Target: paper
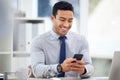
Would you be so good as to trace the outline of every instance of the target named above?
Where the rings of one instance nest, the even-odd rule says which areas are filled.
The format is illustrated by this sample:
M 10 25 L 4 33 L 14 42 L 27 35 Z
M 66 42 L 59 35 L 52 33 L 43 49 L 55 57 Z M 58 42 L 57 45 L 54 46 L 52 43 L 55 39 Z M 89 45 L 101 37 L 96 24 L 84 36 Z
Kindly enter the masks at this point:
M 1 73 L 0 72 L 0 77 L 3 77 L 5 75 Z
M 50 80 L 62 80 L 59 78 L 50 78 Z

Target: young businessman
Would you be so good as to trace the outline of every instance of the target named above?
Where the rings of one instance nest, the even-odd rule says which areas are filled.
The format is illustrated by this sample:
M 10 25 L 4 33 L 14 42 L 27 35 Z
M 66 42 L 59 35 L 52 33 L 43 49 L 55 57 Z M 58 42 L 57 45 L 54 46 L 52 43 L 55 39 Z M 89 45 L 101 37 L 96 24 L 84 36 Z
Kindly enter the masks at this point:
M 63 1 L 59 1 L 61 2 L 57 2 L 53 7 L 53 9 L 51 19 L 53 23 L 53 27 L 52 30 L 43 34 L 38 36 L 33 40 L 31 48 L 31 62 L 33 73 L 35 77 L 45 78 L 54 77 L 86 77 L 91 76 L 92 72 L 93 74 L 94 69 L 92 65 L 91 59 L 89 55 L 89 49 L 88 44 L 86 40 L 83 36 L 80 35 L 69 31 L 72 26 L 73 19 L 74 15 L 74 10 L 71 4 L 67 2 Z M 83 54 L 83 56 L 82 60 L 76 60 L 74 57 L 73 59 L 74 54 Z M 74 64 L 73 62 L 74 60 Z

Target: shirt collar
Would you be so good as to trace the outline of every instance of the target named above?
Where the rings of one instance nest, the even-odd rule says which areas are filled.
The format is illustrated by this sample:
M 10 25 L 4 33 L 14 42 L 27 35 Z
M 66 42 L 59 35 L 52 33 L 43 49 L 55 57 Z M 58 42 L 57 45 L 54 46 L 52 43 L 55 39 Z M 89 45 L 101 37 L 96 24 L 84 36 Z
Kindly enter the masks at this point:
M 51 36 L 52 34 L 51 39 L 58 40 L 58 39 L 60 35 L 59 35 L 52 30 L 51 31 Z
M 52 34 L 51 39 L 58 40 L 60 36 L 61 35 L 59 35 L 52 30 L 51 31 L 51 36 Z M 67 38 L 67 35 L 66 36 Z

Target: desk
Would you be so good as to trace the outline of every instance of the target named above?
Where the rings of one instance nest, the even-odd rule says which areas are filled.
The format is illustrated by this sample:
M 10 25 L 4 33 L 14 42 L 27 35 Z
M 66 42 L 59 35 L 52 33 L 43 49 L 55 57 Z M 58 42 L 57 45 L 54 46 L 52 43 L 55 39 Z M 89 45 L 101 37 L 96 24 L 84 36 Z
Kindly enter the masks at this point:
M 70 77 L 66 77 L 68 78 L 57 78 L 45 79 L 41 79 L 31 78 L 28 80 L 82 80 L 78 78 Z M 108 77 L 93 77 L 86 79 L 82 79 L 83 80 L 108 80 Z
M 70 77 L 67 77 L 63 78 L 56 78 L 44 79 L 45 78 L 41 79 L 38 79 L 32 78 L 28 80 L 82 80 L 80 78 Z

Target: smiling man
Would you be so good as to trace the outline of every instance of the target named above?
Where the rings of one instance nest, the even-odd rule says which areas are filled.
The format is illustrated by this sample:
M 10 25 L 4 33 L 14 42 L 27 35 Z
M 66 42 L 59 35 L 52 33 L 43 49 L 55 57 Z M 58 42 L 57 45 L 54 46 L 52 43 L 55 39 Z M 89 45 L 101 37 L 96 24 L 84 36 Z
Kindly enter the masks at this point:
M 66 10 L 58 10 L 56 15 L 52 15 L 52 17 L 51 17 L 54 24 L 53 27 L 53 31 L 61 36 L 62 36 L 66 35 L 70 28 L 71 28 L 73 19 L 73 12 L 68 10 L 64 11 Z
M 31 47 L 31 60 L 32 70 L 35 77 L 39 78 L 61 77 L 87 77 L 91 76 L 94 70 L 91 59 L 89 55 L 89 49 L 88 44 L 86 40 L 83 36 L 80 35 L 69 31 L 71 29 L 74 15 L 74 10 L 71 4 L 65 1 L 59 1 L 61 2 L 57 2 L 53 7 L 52 16 L 51 14 L 51 19 L 53 23 L 53 27 L 52 30 L 36 37 L 33 41 Z M 78 60 L 75 58 L 73 58 L 74 54 L 83 54 L 83 56 L 82 60 Z M 73 62 L 74 60 L 74 64 Z

